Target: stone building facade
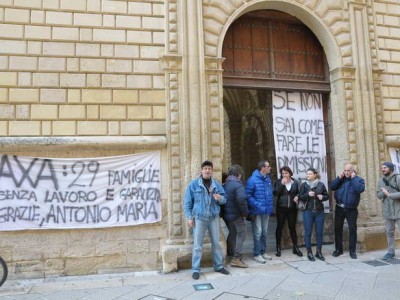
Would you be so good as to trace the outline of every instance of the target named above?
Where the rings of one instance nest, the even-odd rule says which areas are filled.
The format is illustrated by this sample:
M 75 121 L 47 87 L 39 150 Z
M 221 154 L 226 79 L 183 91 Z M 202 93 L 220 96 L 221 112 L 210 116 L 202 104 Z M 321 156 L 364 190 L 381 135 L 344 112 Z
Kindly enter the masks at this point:
M 149 270 L 173 271 L 186 262 L 191 253 L 191 236 L 183 216 L 182 201 L 186 183 L 198 174 L 201 161 L 211 159 L 215 165 L 215 172 L 218 177 L 230 162 L 232 138 L 225 124 L 228 120 L 224 105 L 224 58 L 222 54 L 225 35 L 234 21 L 253 11 L 278 11 L 294 17 L 311 30 L 323 48 L 328 66 L 330 135 L 330 148 L 332 159 L 332 175 L 341 169 L 345 162 L 351 161 L 366 180 L 367 188 L 362 198 L 359 222 L 359 249 L 363 251 L 386 246 L 380 204 L 374 196 L 380 163 L 388 159 L 388 147 L 400 147 L 400 5 L 399 1 L 295 0 L 168 0 L 0 0 L 0 153 L 46 157 L 87 157 L 117 155 L 161 149 L 162 162 L 162 198 L 163 218 L 160 223 L 120 228 L 84 230 L 56 230 L 0 232 L 0 253 L 10 265 L 10 277 L 21 278 Z

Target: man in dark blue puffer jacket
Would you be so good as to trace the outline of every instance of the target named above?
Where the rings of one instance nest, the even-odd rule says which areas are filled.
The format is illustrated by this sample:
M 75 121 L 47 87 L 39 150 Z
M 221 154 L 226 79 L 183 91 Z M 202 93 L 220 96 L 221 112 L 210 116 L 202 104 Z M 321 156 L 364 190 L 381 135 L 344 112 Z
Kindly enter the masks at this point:
M 242 250 L 246 235 L 246 228 L 245 219 L 248 214 L 247 199 L 245 189 L 241 180 L 242 174 L 243 174 L 242 169 L 239 165 L 232 165 L 228 171 L 228 176 L 223 186 L 226 193 L 226 202 L 224 206 L 224 211 L 223 218 L 228 227 L 229 233 L 227 237 L 227 249 L 228 257 L 232 258 L 230 263 L 232 267 L 238 267 L 247 268 L 248 266 L 242 259 Z
M 336 191 L 334 196 L 336 201 L 334 226 L 335 236 L 335 250 L 332 255 L 335 257 L 339 256 L 343 254 L 343 229 L 344 221 L 346 218 L 349 228 L 349 249 L 351 259 L 357 259 L 356 251 L 357 235 L 357 229 L 358 207 L 360 200 L 360 195 L 365 189 L 365 182 L 363 178 L 359 177 L 351 164 L 347 163 L 344 168 L 344 171 L 339 174 L 331 183 L 331 190 Z
M 266 260 L 271 260 L 272 258 L 266 254 L 266 244 L 267 232 L 269 221 L 269 217 L 273 211 L 273 187 L 272 180 L 270 175 L 271 167 L 268 161 L 260 161 L 258 164 L 258 168 L 254 171 L 251 177 L 247 180 L 246 187 L 247 198 L 249 209 L 249 215 L 253 215 L 252 226 L 254 244 L 253 255 L 256 262 L 265 264 Z

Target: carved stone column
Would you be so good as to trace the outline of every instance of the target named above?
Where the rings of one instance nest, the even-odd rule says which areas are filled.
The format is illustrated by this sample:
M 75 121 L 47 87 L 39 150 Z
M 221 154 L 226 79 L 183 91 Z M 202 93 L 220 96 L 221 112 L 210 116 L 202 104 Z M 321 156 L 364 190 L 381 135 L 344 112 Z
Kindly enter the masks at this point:
M 367 241 L 373 237 L 377 237 L 384 232 L 381 215 L 381 204 L 376 197 L 376 187 L 379 171 L 379 167 L 384 151 L 382 146 L 383 136 L 381 103 L 379 91 L 380 90 L 379 71 L 377 72 L 376 44 L 375 37 L 369 28 L 373 26 L 373 14 L 370 6 L 366 3 L 350 3 L 349 10 L 351 17 L 352 51 L 354 58 L 354 64 L 356 68 L 354 87 L 354 102 L 353 106 L 354 118 L 356 129 L 358 167 L 362 176 L 364 177 L 367 183 L 366 190 L 363 195 L 360 207 L 359 230 L 359 240 L 363 246 L 363 251 L 372 246 L 376 247 L 376 243 L 370 243 Z
M 214 175 L 218 178 L 221 174 L 223 148 L 225 147 L 225 142 L 223 137 L 224 123 L 223 95 L 222 74 L 223 73 L 222 64 L 225 58 L 219 58 L 205 57 L 205 66 L 206 96 L 204 105 L 205 111 L 204 117 L 206 118 L 206 125 L 208 136 L 207 151 L 211 160 L 214 162 Z
M 186 141 L 186 129 L 188 121 L 185 112 L 185 84 L 183 68 L 184 61 L 183 54 L 182 38 L 183 34 L 182 25 L 185 21 L 181 14 L 185 14 L 183 4 L 177 0 L 171 0 L 166 3 L 167 32 L 166 33 L 166 53 L 162 60 L 164 65 L 165 77 L 167 124 L 168 178 L 168 205 L 167 236 L 164 244 L 161 248 L 161 253 L 163 261 L 163 271 L 167 273 L 178 270 L 178 258 L 189 253 L 190 248 L 185 245 L 187 235 L 183 211 L 183 194 L 185 183 Z
M 332 118 L 335 125 L 333 130 L 335 145 L 336 172 L 343 168 L 344 163 L 349 162 L 353 163 L 360 174 L 366 181 L 366 190 L 363 194 L 359 209 L 359 231 L 358 240 L 361 246 L 361 250 L 366 250 L 371 247 L 367 244 L 369 237 L 378 235 L 383 232 L 380 214 L 381 207 L 376 198 L 376 187 L 378 168 L 383 157 L 384 150 L 383 137 L 382 111 L 380 95 L 380 72 L 377 67 L 377 63 L 374 46 L 374 37 L 370 35 L 371 18 L 372 14 L 368 5 L 361 3 L 350 2 L 349 7 L 352 42 L 352 59 L 353 67 L 342 68 L 331 71 L 332 90 L 331 95 L 331 102 L 339 101 L 332 106 Z M 347 136 L 342 135 L 347 131 Z
M 163 268 L 164 272 L 170 272 L 178 269 L 178 261 L 190 261 L 190 256 L 192 249 L 192 232 L 187 226 L 183 209 L 184 194 L 187 185 L 191 179 L 198 176 L 201 162 L 206 159 L 210 159 L 215 163 L 214 172 L 220 176 L 221 164 L 222 126 L 223 114 L 220 88 L 218 79 L 221 75 L 210 74 L 205 76 L 202 33 L 202 16 L 201 1 L 168 1 L 166 5 L 168 18 L 168 34 L 167 52 L 164 58 L 165 74 L 166 78 L 167 126 L 167 131 L 170 183 L 168 187 L 169 191 L 168 216 L 168 236 L 166 240 L 166 245 L 162 246 Z M 204 247 L 204 253 L 210 252 L 210 244 L 205 240 Z
M 182 251 L 185 251 L 184 246 L 186 237 L 184 227 L 185 221 L 183 218 L 183 206 L 182 191 L 184 188 L 183 176 L 184 170 L 182 162 L 184 158 L 182 150 L 183 146 L 182 137 L 183 126 L 181 117 L 182 113 L 182 68 L 182 57 L 177 55 L 165 55 L 163 58 L 166 80 L 167 127 L 168 151 L 168 171 L 169 176 L 168 185 L 168 222 L 166 245 L 162 246 L 163 272 L 169 272 L 177 270 L 177 258 L 182 255 Z

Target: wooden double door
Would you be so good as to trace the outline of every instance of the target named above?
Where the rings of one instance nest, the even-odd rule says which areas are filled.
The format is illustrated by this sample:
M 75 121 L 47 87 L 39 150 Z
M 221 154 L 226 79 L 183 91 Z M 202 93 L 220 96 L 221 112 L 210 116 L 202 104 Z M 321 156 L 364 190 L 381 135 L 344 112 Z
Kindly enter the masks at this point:
M 269 10 L 262 10 L 249 13 L 236 20 L 228 30 L 224 41 L 222 54 L 225 59 L 223 65 L 224 73 L 224 87 L 253 87 L 279 89 L 293 89 L 329 92 L 329 82 L 328 69 L 323 49 L 315 35 L 303 24 L 296 18 L 281 12 Z

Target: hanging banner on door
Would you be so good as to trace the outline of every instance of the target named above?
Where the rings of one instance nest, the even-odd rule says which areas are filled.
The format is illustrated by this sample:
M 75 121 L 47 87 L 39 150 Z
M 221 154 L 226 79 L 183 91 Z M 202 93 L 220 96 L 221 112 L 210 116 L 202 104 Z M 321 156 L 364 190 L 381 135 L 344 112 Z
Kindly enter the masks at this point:
M 124 156 L 94 158 L 63 159 L 57 158 L 36 158 L 19 156 L 1 155 L 0 166 L 0 231 L 35 229 L 50 229 L 93 228 L 135 225 L 161 221 L 160 167 L 160 151 Z
M 293 172 L 293 177 L 302 182 L 305 178 L 306 170 L 311 167 L 316 169 L 320 172 L 321 180 L 327 187 L 327 174 L 326 151 L 323 115 L 323 109 L 322 94 L 312 93 L 273 91 L 273 122 L 275 147 L 278 177 L 279 178 L 279 169 L 284 166 L 289 166 Z
M 389 149 L 389 153 L 391 158 L 391 162 L 395 165 L 395 171 L 398 173 L 400 173 L 400 149 L 391 147 Z

